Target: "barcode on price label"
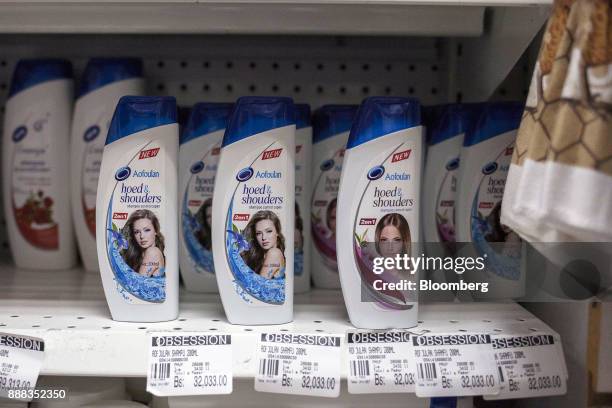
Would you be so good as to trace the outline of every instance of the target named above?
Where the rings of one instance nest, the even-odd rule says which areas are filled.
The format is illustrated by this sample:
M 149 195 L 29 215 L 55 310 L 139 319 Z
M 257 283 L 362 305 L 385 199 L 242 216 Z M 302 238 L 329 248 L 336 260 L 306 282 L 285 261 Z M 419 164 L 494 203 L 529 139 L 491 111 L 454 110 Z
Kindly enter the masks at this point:
M 276 333 L 262 333 L 258 340 L 256 355 L 259 366 L 255 379 L 255 391 L 264 392 L 331 397 L 339 396 L 340 382 L 341 337 L 333 335 Z
M 501 378 L 501 389 L 500 394 L 484 398 L 493 400 L 502 399 L 540 397 L 566 394 L 567 389 L 564 365 L 564 357 L 560 350 L 560 340 L 549 334 L 543 334 L 527 334 L 521 335 L 501 334 L 493 336 L 493 347 L 498 368 Z
M 164 380 L 169 378 L 170 376 L 170 367 L 171 367 L 170 363 L 161 363 L 157 364 L 153 364 L 153 366 L 151 369 L 151 378 L 153 379 Z
M 430 380 L 434 380 L 438 378 L 437 374 L 436 365 L 435 363 L 419 363 L 418 366 L 418 378 L 421 379 Z
M 271 377 L 278 376 L 280 360 L 274 359 L 260 359 L 260 368 L 259 373 L 264 376 Z
M 194 332 L 170 333 L 161 332 L 157 333 L 149 333 L 147 339 L 149 347 L 149 369 L 147 377 L 147 390 L 157 396 L 203 395 L 212 394 L 228 394 L 232 392 L 232 359 L 231 336 L 222 334 L 206 334 Z
M 45 342 L 39 338 L 4 333 L 0 333 L 0 398 L 9 398 L 9 393 L 13 394 L 15 390 L 34 390 L 44 358 Z M 21 400 L 26 401 L 32 400 L 29 397 Z M 25 392 L 26 396 L 31 394 Z
M 413 355 L 416 361 L 416 368 L 417 378 L 415 390 L 418 397 L 461 396 L 495 394 L 499 393 L 500 387 L 500 380 L 499 371 L 495 362 L 491 336 L 487 334 L 449 333 L 429 334 L 412 337 Z
M 347 380 L 349 393 L 357 394 L 374 393 L 385 393 L 414 392 L 416 367 L 412 352 L 409 332 L 394 330 L 387 331 L 351 331 L 347 333 L 349 372 Z

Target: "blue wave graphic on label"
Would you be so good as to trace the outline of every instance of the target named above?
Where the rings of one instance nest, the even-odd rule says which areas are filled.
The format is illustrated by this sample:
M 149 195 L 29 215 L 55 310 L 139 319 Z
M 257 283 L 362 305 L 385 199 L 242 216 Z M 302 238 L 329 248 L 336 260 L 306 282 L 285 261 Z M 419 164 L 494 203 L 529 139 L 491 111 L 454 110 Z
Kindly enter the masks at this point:
M 200 273 L 214 273 L 214 264 L 212 251 L 210 251 L 203 247 L 196 234 L 204 228 L 198 221 L 188 208 L 189 199 L 188 199 L 190 184 L 189 182 L 184 195 L 182 213 L 182 228 L 183 236 L 187 250 L 191 259 L 194 263 L 196 267 L 196 271 Z
M 285 285 L 284 266 L 281 270 L 278 277 L 274 279 L 269 279 L 258 274 L 249 267 L 242 258 L 241 253 L 249 249 L 250 245 L 240 230 L 232 223 L 233 215 L 233 208 L 234 196 L 232 196 L 226 219 L 226 251 L 227 257 L 231 271 L 235 279 L 236 284 L 250 295 L 263 302 L 273 304 L 283 304 L 285 301 Z
M 470 224 L 472 243 L 479 256 L 485 257 L 486 271 L 503 278 L 511 280 L 518 280 L 520 276 L 521 250 L 520 245 L 521 241 L 517 234 L 500 222 L 501 206 L 505 183 L 512 154 L 513 142 L 503 150 L 494 161 L 487 163 L 482 169 L 483 176 L 473 200 L 471 209 Z
M 120 251 L 127 249 L 128 242 L 123 233 L 113 224 L 112 219 L 113 209 L 112 205 L 114 192 L 110 200 L 107 212 L 107 253 L 110 265 L 117 282 L 123 290 L 140 299 L 148 302 L 159 303 L 164 302 L 166 297 L 165 290 L 165 271 L 161 270 L 161 276 L 153 277 L 148 277 L 141 275 L 136 272 L 126 264 Z

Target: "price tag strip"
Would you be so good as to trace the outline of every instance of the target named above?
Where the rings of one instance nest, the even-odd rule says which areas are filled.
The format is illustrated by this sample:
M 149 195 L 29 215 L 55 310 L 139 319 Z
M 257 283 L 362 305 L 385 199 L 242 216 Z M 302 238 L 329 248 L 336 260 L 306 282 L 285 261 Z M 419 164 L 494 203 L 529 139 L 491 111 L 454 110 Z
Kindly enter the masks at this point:
M 368 332 L 350 331 L 347 335 L 349 368 L 348 381 L 348 392 L 354 394 L 377 393 L 393 393 L 414 392 L 416 367 L 408 332 L 394 331 L 384 331 Z
M 491 335 L 485 334 L 453 333 L 451 334 L 429 334 L 417 336 L 412 336 L 413 354 L 415 359 L 417 376 L 415 390 L 417 396 L 422 397 L 453 396 L 462 396 L 496 394 L 500 392 L 500 374 L 494 358 Z
M 169 333 L 165 332 L 152 332 L 148 334 L 149 356 L 149 363 L 147 377 L 147 391 L 157 396 L 173 396 L 223 394 L 228 394 L 232 393 L 233 373 L 231 335 L 221 334 L 205 334 L 194 332 Z
M 31 392 L 35 387 L 44 358 L 44 341 L 38 338 L 4 333 L 0 333 L 0 397 L 29 401 L 31 398 Z
M 278 333 L 262 333 L 257 344 L 256 359 L 258 367 L 254 382 L 255 391 L 265 392 L 327 397 L 338 397 L 340 393 L 341 347 L 341 337 L 335 335 Z
M 565 394 L 567 390 L 567 384 L 563 360 L 563 355 L 559 355 L 560 341 L 550 334 L 516 335 L 500 335 L 493 335 L 493 346 L 497 363 L 503 375 L 501 392 L 497 395 L 484 397 L 491 400 L 504 399 L 538 397 L 561 395 Z

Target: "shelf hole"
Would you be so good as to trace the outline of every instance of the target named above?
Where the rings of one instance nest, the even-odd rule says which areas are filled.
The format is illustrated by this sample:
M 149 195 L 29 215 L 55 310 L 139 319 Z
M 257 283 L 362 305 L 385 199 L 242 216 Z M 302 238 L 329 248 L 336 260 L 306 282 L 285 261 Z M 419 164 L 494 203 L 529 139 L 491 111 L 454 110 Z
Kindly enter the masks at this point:
M 180 87 L 181 91 L 185 92 L 187 89 L 188 88 L 186 84 L 181 84 Z
M 216 331 L 219 329 L 215 328 L 211 328 L 208 330 L 212 331 Z
M 233 90 L 233 86 L 231 84 L 227 84 L 226 87 L 226 91 L 228 92 L 232 92 Z
M 182 330 L 182 328 L 180 327 L 176 327 L 174 328 L 173 329 L 173 330 L 178 331 Z
M 255 85 L 254 85 L 250 85 L 249 87 L 249 91 L 253 93 L 254 91 L 255 93 L 256 87 Z
M 186 318 L 180 318 L 182 319 L 178 319 L 178 321 L 183 322 L 187 320 Z
M 527 320 L 523 318 L 517 318 L 517 321 L 524 322 Z
M 413 65 L 409 65 L 409 71 L 410 71 L 412 72 L 416 70 L 416 67 Z
M 501 88 L 503 89 L 500 89 L 500 95 L 502 96 L 506 96 L 507 92 L 505 88 Z
M 460 329 L 457 331 L 462 332 L 466 332 L 468 331 L 464 329 Z
M 1 323 L 0 322 L 0 327 L 5 327 L 6 325 L 7 324 Z
M 249 332 L 253 331 L 253 329 L 247 328 L 246 328 L 243 330 Z
M 211 65 L 209 61 L 205 61 L 203 64 L 203 68 L 208 69 L 209 69 Z
M 272 91 L 275 93 L 279 91 L 279 86 L 275 84 L 275 85 L 272 86 Z
M 494 328 L 496 329 L 493 329 L 493 331 L 498 332 L 502 332 L 503 330 L 498 328 Z
M 433 72 L 437 72 L 438 71 L 438 67 L 437 65 L 433 65 L 432 64 L 431 69 Z
M 462 55 L 463 50 L 463 46 L 461 43 L 457 45 L 457 56 L 461 57 Z
M 285 332 L 289 331 L 287 330 L 289 329 L 280 329 L 280 331 Z
M 385 66 L 385 70 L 388 72 L 390 72 L 392 69 L 392 65 L 390 64 L 386 64 Z
M 387 87 L 389 86 L 385 87 L 384 91 L 386 95 L 390 95 L 392 90 L 391 87 Z
M 363 64 L 362 66 L 362 70 L 364 71 L 368 71 L 370 68 L 369 64 Z
M 7 87 L 6 83 L 1 83 L 0 85 L 0 89 L 3 90 L 5 90 Z
M 252 61 L 249 64 L 249 68 L 251 69 L 255 69 L 256 67 L 256 63 Z
M 86 318 L 82 316 L 78 316 L 77 319 L 80 320 L 82 320 Z
M 49 315 L 48 315 L 47 316 L 43 316 L 44 319 L 49 319 L 53 317 Z
M 294 66 L 294 70 L 296 70 L 296 71 L 301 69 L 301 64 L 299 63 L 295 63 Z
M 316 67 L 317 67 L 317 70 L 322 71 L 324 69 L 324 65 L 322 63 L 318 63 Z
M 300 93 L 301 89 L 301 87 L 296 85 L 293 89 L 295 93 Z
M 489 323 L 492 321 L 484 319 L 483 318 L 482 322 Z
M 32 325 L 32 328 L 38 328 L 41 326 L 37 324 L 36 325 Z
M 437 88 L 436 89 L 435 87 L 431 89 L 431 92 L 433 95 L 437 94 L 438 91 Z
M 412 87 L 411 86 L 408 90 L 409 94 L 411 94 L 411 95 L 415 93 L 415 89 Z
M 369 92 L 369 87 L 365 86 L 363 87 L 362 88 L 362 93 L 364 94 L 368 94 Z
M 342 71 L 346 71 L 347 69 L 347 68 L 346 64 L 342 63 L 341 65 L 340 63 L 339 69 Z
M 148 328 L 146 327 L 138 327 L 139 330 L 145 330 Z
M 203 90 L 204 92 L 208 92 L 210 90 L 210 86 L 208 84 L 204 84 L 203 86 Z
M 186 61 L 181 61 L 180 63 L 180 67 L 182 68 L 186 68 L 188 64 Z
M 324 92 L 324 88 L 321 86 L 317 86 L 317 90 L 316 88 L 318 94 L 322 94 Z
M 231 61 L 227 61 L 229 62 L 226 62 L 226 68 L 228 69 L 232 69 L 233 67 L 233 63 Z
M 314 323 L 321 323 L 323 322 L 319 320 L 315 320 Z
M 217 319 L 212 319 L 213 322 L 218 322 L 221 320 Z
M 272 65 L 273 70 L 278 70 L 279 68 L 279 64 L 276 62 L 275 61 Z
M 462 92 L 457 92 L 456 97 L 456 101 L 457 103 L 461 103 L 462 101 Z
M 9 317 L 13 318 L 17 318 L 20 316 L 16 315 L 13 315 Z
M 110 326 L 103 326 L 102 329 L 107 330 L 111 328 Z
M 449 320 L 450 323 L 458 323 L 458 320 Z
M 344 95 L 345 93 L 346 95 L 346 87 L 342 86 L 341 86 L 339 90 L 340 93 Z
M 529 328 L 529 330 L 533 332 L 537 332 L 539 330 L 535 328 Z
M 77 327 L 73 325 L 72 325 L 66 327 L 69 329 L 73 329 Z
M 317 332 L 324 332 L 324 330 L 318 329 L 314 330 Z
M 157 63 L 157 67 L 159 68 L 163 68 L 165 65 L 166 64 L 162 61 L 158 61 Z
M 418 324 L 422 324 L 425 322 L 421 320 L 420 321 L 419 319 Z
M 157 90 L 161 92 L 162 91 L 164 91 L 165 87 L 163 83 L 162 85 L 161 83 L 157 85 Z

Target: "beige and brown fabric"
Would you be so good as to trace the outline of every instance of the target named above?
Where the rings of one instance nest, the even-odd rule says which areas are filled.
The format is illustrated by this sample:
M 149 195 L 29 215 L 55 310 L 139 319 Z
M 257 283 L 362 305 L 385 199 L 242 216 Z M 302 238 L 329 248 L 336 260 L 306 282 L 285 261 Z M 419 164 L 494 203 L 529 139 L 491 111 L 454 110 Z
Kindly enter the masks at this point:
M 530 88 L 525 110 L 517 138 L 503 202 L 502 221 L 528 240 L 544 242 L 575 241 L 612 241 L 612 0 L 556 0 L 546 30 Z

